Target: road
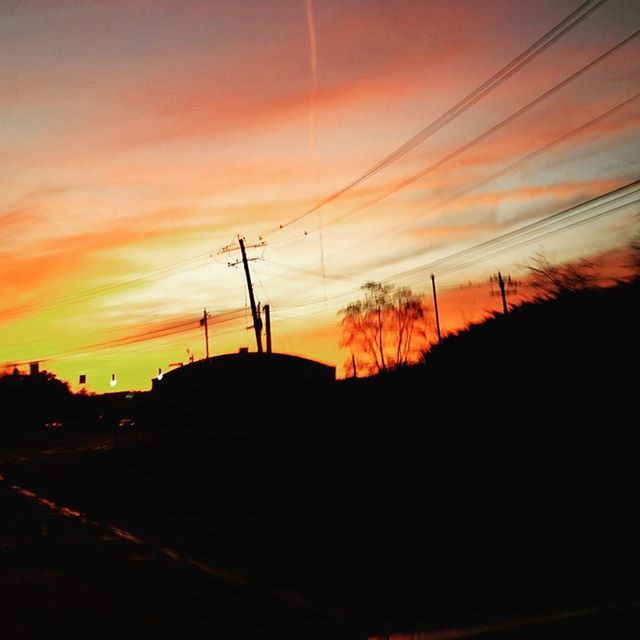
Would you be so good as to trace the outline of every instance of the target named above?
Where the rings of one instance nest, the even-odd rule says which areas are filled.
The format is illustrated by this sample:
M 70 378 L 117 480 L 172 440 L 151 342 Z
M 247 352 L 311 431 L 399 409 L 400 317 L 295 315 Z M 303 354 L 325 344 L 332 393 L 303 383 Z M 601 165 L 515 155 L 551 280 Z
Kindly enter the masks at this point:
M 78 511 L 42 497 L 0 476 L 0 511 L 3 515 L 0 529 L 1 587 L 3 637 L 11 638 L 33 638 L 63 632 L 65 637 L 143 637 L 155 633 L 190 637 L 215 631 L 216 637 L 251 638 L 315 637 L 314 633 L 325 633 L 331 628 L 331 637 L 340 637 L 343 632 L 289 593 L 269 593 L 238 577 L 167 548 L 157 547 L 118 527 L 94 521 Z
M 538 607 L 519 611 L 508 606 L 490 611 L 480 601 L 500 567 L 496 562 L 457 562 L 465 577 L 450 568 L 464 548 L 453 544 L 456 554 L 445 556 L 446 546 L 430 559 L 445 558 L 428 573 L 415 568 L 420 557 L 398 554 L 398 541 L 406 541 L 411 530 L 404 526 L 396 538 L 386 539 L 393 530 L 362 528 L 380 510 L 379 493 L 368 511 L 363 492 L 349 492 L 341 478 L 331 486 L 309 484 L 319 474 L 276 464 L 260 450 L 205 440 L 194 443 L 187 439 L 160 446 L 114 449 L 97 440 L 70 447 L 47 448 L 39 454 L 24 452 L 4 461 L 0 481 L 0 600 L 4 638 L 33 638 L 45 635 L 104 638 L 173 634 L 188 638 L 214 634 L 216 638 L 362 640 L 368 636 L 410 640 L 445 640 L 472 637 L 518 640 L 557 638 L 640 637 L 640 611 L 633 601 L 635 590 L 624 588 L 624 578 L 614 579 L 616 566 L 635 576 L 633 546 L 618 544 L 624 555 L 603 542 L 598 564 L 596 550 L 572 538 L 570 566 L 559 552 L 551 560 L 538 552 L 547 572 L 564 560 L 557 573 L 564 581 L 540 571 L 532 575 L 546 579 L 539 586 L 524 573 L 532 561 L 503 576 L 511 577 L 511 591 L 526 582 L 526 595 Z M 630 600 L 592 598 L 583 604 L 575 595 L 582 577 L 604 587 L 605 595 L 628 592 Z M 424 630 L 418 634 L 380 636 L 406 627 Z M 409 583 L 389 578 L 415 574 L 421 579 Z M 448 605 L 449 616 L 439 615 L 438 606 Z M 537 548 L 526 547 L 526 558 Z M 607 576 L 606 582 L 589 576 Z M 552 589 L 555 598 L 544 598 Z M 477 557 L 467 550 L 466 559 Z

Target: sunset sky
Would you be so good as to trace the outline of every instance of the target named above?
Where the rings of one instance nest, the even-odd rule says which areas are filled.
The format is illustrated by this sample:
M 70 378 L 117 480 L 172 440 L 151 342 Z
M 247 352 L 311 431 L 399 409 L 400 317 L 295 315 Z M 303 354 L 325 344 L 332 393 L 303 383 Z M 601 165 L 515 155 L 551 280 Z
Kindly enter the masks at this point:
M 640 98 L 490 182 L 491 175 L 633 97 L 640 89 L 640 36 L 518 118 L 417 181 L 365 208 L 399 182 L 446 157 L 640 29 L 640 0 L 609 0 L 525 67 L 433 136 L 343 196 L 288 226 L 317 202 L 353 181 L 506 65 L 580 5 L 579 0 L 240 0 L 232 1 L 146 0 L 10 0 L 0 3 L 0 205 L 2 268 L 0 283 L 0 362 L 4 366 L 36 360 L 78 389 L 78 374 L 87 374 L 89 390 L 108 391 L 111 373 L 117 373 L 118 390 L 148 388 L 158 368 L 204 354 L 204 337 L 197 321 L 205 306 L 212 314 L 211 343 L 213 355 L 254 345 L 246 311 L 246 290 L 237 252 L 219 253 L 241 233 L 253 245 L 263 236 L 267 246 L 250 250 L 257 299 L 273 307 L 274 348 L 336 364 L 340 370 L 348 355 L 340 349 L 336 310 L 357 296 L 358 287 L 367 280 L 390 278 L 640 178 Z M 442 290 L 441 312 L 445 328 L 458 327 L 499 305 L 484 284 L 496 269 L 516 275 L 536 251 L 558 260 L 611 251 L 628 241 L 637 225 L 637 203 L 602 219 L 444 274 L 434 269 Z M 426 292 L 430 286 L 427 272 L 396 281 Z M 456 192 L 483 181 L 478 188 L 454 200 Z M 483 285 L 459 289 L 467 281 Z

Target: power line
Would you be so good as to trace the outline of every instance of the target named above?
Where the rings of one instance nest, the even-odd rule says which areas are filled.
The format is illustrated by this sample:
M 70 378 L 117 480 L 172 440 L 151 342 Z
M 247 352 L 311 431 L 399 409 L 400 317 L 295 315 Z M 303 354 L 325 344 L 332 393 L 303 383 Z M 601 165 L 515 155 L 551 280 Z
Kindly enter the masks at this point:
M 582 225 L 590 223 L 594 221 L 618 212 L 631 206 L 640 203 L 640 197 L 627 203 L 621 204 L 613 208 L 601 212 L 595 213 L 584 219 L 575 221 L 560 228 L 547 231 L 532 238 L 523 239 L 516 243 L 506 247 L 499 248 L 484 256 L 477 258 L 473 261 L 456 265 L 446 270 L 440 272 L 445 274 L 465 268 L 472 264 L 476 264 L 487 259 L 508 251 L 512 251 L 517 248 L 542 240 Z
M 3 311 L 2 316 L 3 320 L 9 319 L 33 312 L 44 312 L 79 303 L 94 297 L 112 293 L 118 290 L 133 287 L 139 284 L 162 279 L 168 275 L 172 275 L 204 266 L 208 263 L 186 267 L 188 264 L 208 258 L 210 254 L 193 257 L 177 263 L 145 272 L 141 274 L 84 290 L 58 298 L 49 303 L 41 304 L 36 302 L 22 306 L 15 310 Z
M 640 196 L 620 204 L 620 200 L 640 194 L 640 179 L 622 187 L 559 212 L 545 218 L 469 248 L 412 269 L 397 273 L 382 280 L 388 282 L 417 275 L 421 271 L 433 270 L 436 266 L 440 265 L 439 274 L 446 274 L 477 263 L 504 252 L 574 228 L 612 214 L 640 202 Z M 45 357 L 6 362 L 3 366 L 22 365 L 35 361 L 56 360 L 68 358 L 104 350 L 127 346 L 169 337 L 200 329 L 199 320 L 194 319 L 187 322 L 181 322 L 104 342 L 91 344 L 61 352 Z M 214 317 L 211 324 L 224 324 L 243 318 L 243 308 L 227 312 L 223 317 Z M 291 305 L 283 305 L 279 310 L 300 309 L 323 303 L 324 298 L 306 303 Z M 330 298 L 335 302 L 348 296 L 354 295 L 354 291 L 349 291 Z M 460 262 L 461 257 L 474 255 L 477 251 L 481 254 L 464 262 Z M 612 196 L 610 200 L 598 204 L 598 200 L 603 200 Z M 559 222 L 565 222 L 563 226 L 552 228 Z M 597 210 L 602 206 L 609 206 L 603 211 Z M 453 264 L 446 268 L 447 260 Z M 320 311 L 326 313 L 326 307 Z M 575 217 L 586 216 L 581 219 Z
M 157 330 L 148 334 L 139 334 L 132 336 L 126 336 L 119 340 L 90 344 L 47 355 L 25 359 L 18 361 L 13 360 L 2 363 L 4 367 L 13 365 L 17 366 L 36 361 L 40 362 L 52 360 L 60 360 L 75 355 L 83 354 L 119 347 L 126 346 L 140 342 L 157 339 L 193 330 L 199 328 L 195 321 L 166 330 L 160 334 Z
M 546 232 L 548 228 L 589 213 L 604 206 L 609 206 L 629 197 L 640 193 L 640 180 L 635 180 L 625 185 L 560 211 L 528 224 L 472 246 L 453 253 L 415 268 L 404 271 L 399 274 L 405 276 L 425 270 L 441 273 L 440 267 L 469 257 L 477 253 L 492 249 L 496 246 L 511 241 L 518 241 L 538 231 L 542 230 Z M 624 203 L 618 206 L 626 207 L 630 203 Z
M 502 243 L 508 238 L 529 233 L 539 228 L 554 223 L 555 219 L 563 218 L 567 213 L 578 212 L 573 215 L 582 215 L 586 212 L 585 207 L 601 207 L 626 198 L 640 190 L 640 180 L 636 180 L 603 194 L 602 194 L 536 221 L 468 248 L 459 251 L 439 259 L 409 270 L 400 273 L 404 276 L 416 272 L 421 272 L 425 270 L 437 270 L 440 265 L 450 262 L 454 258 L 462 258 L 479 250 L 497 243 Z M 301 274 L 316 279 L 322 279 L 321 275 L 309 269 L 295 267 L 269 261 L 263 259 L 262 264 L 277 266 L 288 271 Z M 336 281 L 357 283 L 353 276 L 330 276 Z M 269 277 L 287 278 L 286 274 L 269 274 Z M 602 199 L 612 197 L 614 198 L 606 203 Z M 438 289 L 444 289 L 440 285 Z
M 594 221 L 625 209 L 639 202 L 640 180 L 636 180 L 618 188 L 565 209 L 486 241 L 407 270 L 401 271 L 380 280 L 384 282 L 400 281 L 413 276 L 417 276 L 421 273 L 434 271 L 441 275 L 474 265 L 491 257 L 552 236 Z M 285 305 L 277 307 L 282 310 L 306 308 L 324 303 L 321 298 L 304 303 Z M 357 288 L 328 298 L 334 302 L 356 294 Z M 426 280 L 422 276 L 419 281 L 424 284 Z M 603 212 L 601 207 L 607 207 Z M 475 259 L 470 258 L 475 255 Z
M 433 213 L 471 193 L 479 188 L 487 185 L 551 149 L 580 134 L 614 114 L 625 108 L 640 97 L 640 91 L 630 97 L 578 127 L 562 135 L 485 178 L 471 185 L 460 190 L 428 207 L 422 214 L 411 220 L 384 231 L 384 237 L 415 225 L 421 219 Z M 350 246 L 349 250 L 377 239 L 382 234 L 376 234 Z
M 549 150 L 576 136 L 625 108 L 640 97 L 640 92 L 638 92 L 614 106 L 605 112 L 595 117 L 578 127 L 542 146 L 518 160 L 510 164 L 486 178 L 476 183 L 437 203 L 420 216 L 421 218 L 438 209 L 476 190 L 480 187 L 485 186 Z
M 362 176 L 303 214 L 303 217 L 315 211 L 320 207 L 357 185 L 368 176 L 371 171 L 376 172 L 408 151 L 459 115 L 503 82 L 573 28 L 603 4 L 606 0 L 595 1 L 590 0 L 581 5 L 576 10 L 498 72 L 394 152 L 378 163 Z M 122 288 L 133 287 L 141 283 L 162 278 L 181 267 L 210 256 L 205 254 L 178 263 L 150 271 L 136 276 L 100 286 L 63 297 L 44 305 L 33 303 L 3 314 L 5 320 L 36 311 L 44 312 L 65 306 L 79 303 L 93 297 L 113 292 Z M 193 265 L 184 270 L 202 267 L 206 265 Z M 297 221 L 299 217 L 285 226 Z
M 424 177 L 465 152 L 511 123 L 575 80 L 579 77 L 599 64 L 640 35 L 640 28 L 602 54 L 525 105 L 498 123 L 466 143 L 425 168 L 393 185 L 378 196 L 353 209 L 342 214 L 325 223 L 325 227 L 341 221 L 378 203 Z M 301 238 L 304 236 L 300 235 L 295 238 Z M 309 235 L 308 231 L 303 235 Z
M 381 196 L 352 211 L 347 212 L 327 224 L 332 224 L 377 202 L 417 179 L 425 175 L 445 162 L 460 154 L 514 120 L 566 85 L 610 56 L 639 35 L 640 29 L 630 35 L 568 77 L 563 80 L 505 119 L 468 143 L 459 148 L 426 169 L 394 186 Z M 467 188 L 461 190 L 433 205 L 419 217 L 424 217 L 434 211 L 454 202 L 460 198 L 517 168 L 523 164 L 572 137 L 581 133 L 601 120 L 611 115 L 637 98 L 637 94 L 629 99 L 572 131 L 541 147 L 533 152 L 484 179 Z M 385 234 L 392 233 L 412 225 L 411 221 L 389 230 Z M 375 239 L 377 235 L 352 245 L 350 249 Z M 298 236 L 287 240 L 291 241 L 304 236 Z M 314 275 L 312 271 L 307 271 L 310 275 Z
M 127 324 L 128 325 L 102 330 L 94 331 L 82 334 L 75 335 L 75 339 L 84 339 L 121 332 L 125 330 L 140 329 L 152 330 L 148 322 L 143 323 Z M 15 343 L 0 345 L 0 349 L 13 348 L 18 346 L 31 345 L 47 341 L 46 337 L 34 340 L 27 341 L 20 343 Z M 171 325 L 168 325 L 166 321 L 159 325 L 159 329 L 164 327 L 171 326 L 175 323 L 191 321 L 192 315 L 186 315 L 179 317 L 175 317 L 171 319 Z M 241 308 L 232 308 L 215 314 L 217 318 L 235 314 L 242 310 Z
M 471 188 L 465 189 L 454 195 L 454 199 L 465 196 L 474 189 L 484 185 L 518 166 L 522 163 L 532 158 L 565 140 L 569 137 L 575 135 L 579 132 L 583 131 L 588 127 L 603 119 L 637 98 L 640 94 L 636 94 L 636 95 L 605 113 L 575 130 L 566 134 L 560 138 L 523 158 L 503 169 L 489 178 L 478 183 Z M 101 295 L 112 290 L 115 288 L 126 286 L 134 286 L 139 283 L 145 281 L 144 275 L 140 275 L 132 278 L 126 279 L 122 281 L 104 285 L 96 288 L 68 296 L 65 297 L 51 303 L 50 302 L 49 308 L 56 308 L 56 306 L 62 306 L 66 304 L 73 304 L 82 299 L 82 296 Z M 154 337 L 154 333 L 161 333 L 163 329 L 158 329 L 153 331 L 139 334 L 140 335 L 127 336 L 104 343 L 98 343 L 98 345 L 93 345 L 97 348 L 113 348 L 110 346 L 103 346 L 113 342 L 113 346 L 126 346 L 130 344 L 134 344 L 139 341 L 150 340 L 163 337 L 165 335 L 158 335 Z M 165 277 L 166 273 L 181 266 L 192 262 L 196 260 L 202 260 L 204 257 L 198 257 L 189 259 L 175 265 L 164 267 L 148 273 L 150 274 L 154 274 L 160 277 Z M 547 97 L 550 95 L 550 91 L 555 91 L 576 77 L 576 74 L 582 73 L 588 68 L 592 68 L 597 61 L 594 61 L 588 65 L 572 76 L 542 95 Z M 495 131 L 497 126 L 504 126 L 507 120 L 512 121 L 518 114 L 521 115 L 524 109 L 532 108 L 532 105 L 539 103 L 542 98 L 540 97 L 517 112 L 489 131 Z M 603 59 L 632 38 L 636 36 L 640 31 L 637 31 L 604 55 L 596 60 L 600 61 Z M 436 207 L 439 208 L 451 202 L 451 198 L 436 204 Z M 589 12 L 593 11 L 607 0 L 602 0 L 589 9 Z M 281 268 L 297 270 L 295 268 L 276 264 L 278 263 L 270 263 L 276 266 L 280 266 Z M 468 145 L 478 143 L 479 141 L 478 137 Z M 603 212 L 597 215 L 607 215 L 613 211 Z M 583 222 L 577 222 L 569 226 L 573 227 L 578 224 L 583 224 Z M 581 7 L 592 4 L 594 2 L 586 2 Z M 179 325 L 175 327 L 176 333 L 179 333 Z M 589 13 L 585 13 L 580 20 L 583 20 Z M 423 217 L 432 211 L 430 209 L 428 212 L 423 214 Z M 421 172 L 421 173 L 416 175 L 420 177 L 425 174 Z M 46 305 L 40 309 L 48 310 Z M 344 280 L 343 278 L 335 277 L 338 280 Z M 466 144 L 464 150 L 470 148 Z M 549 235 L 551 232 L 547 231 L 545 235 Z M 312 210 L 307 213 L 311 213 L 317 209 Z M 189 331 L 190 329 L 185 328 L 184 331 Z M 168 336 L 173 335 L 170 333 L 165 334 Z M 451 154 L 449 154 L 448 159 L 451 159 Z M 87 349 L 91 347 L 92 345 L 88 345 Z M 620 205 L 620 208 L 627 205 Z M 484 135 L 489 135 L 486 131 Z M 198 268 L 197 266 L 195 267 L 188 267 L 191 268 Z M 167 331 L 174 330 L 172 329 L 167 329 Z M 205 265 L 197 265 L 201 267 Z M 522 243 L 522 238 L 519 242 Z M 299 270 L 298 271 L 303 272 L 303 270 Z M 565 230 L 563 229 L 557 232 Z M 458 151 L 452 153 L 457 153 Z
M 275 228 L 264 233 L 261 237 L 265 237 L 294 224 L 350 191 L 363 182 L 409 152 L 448 124 L 502 84 L 513 75 L 536 58 L 549 47 L 573 29 L 608 0 L 588 0 L 500 70 L 440 116 L 395 150 L 376 163 L 359 176 L 340 189 L 327 196 L 310 208 Z
M 355 282 L 350 278 L 336 275 L 322 274 L 318 274 L 303 268 L 299 268 L 263 259 L 261 263 L 267 266 L 271 266 L 299 273 L 306 276 L 323 279 L 329 279 L 341 282 Z M 281 275 L 273 274 L 269 274 L 270 276 L 281 277 Z
M 200 328 L 199 319 L 194 319 L 160 327 L 146 331 L 124 336 L 111 340 L 94 343 L 73 348 L 44 356 L 30 358 L 17 361 L 9 361 L 0 366 L 18 365 L 36 361 L 58 360 L 73 354 L 91 352 L 121 347 L 166 337 Z M 221 314 L 217 314 L 211 318 L 209 325 L 225 324 L 242 318 L 243 310 L 239 309 Z

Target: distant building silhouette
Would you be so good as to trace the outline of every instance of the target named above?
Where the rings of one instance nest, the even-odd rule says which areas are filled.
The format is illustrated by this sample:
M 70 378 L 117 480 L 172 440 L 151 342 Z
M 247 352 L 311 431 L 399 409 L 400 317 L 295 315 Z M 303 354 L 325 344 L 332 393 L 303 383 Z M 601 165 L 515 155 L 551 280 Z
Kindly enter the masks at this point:
M 168 399 L 188 398 L 195 396 L 204 396 L 211 399 L 211 393 L 243 393 L 252 389 L 265 391 L 274 390 L 285 392 L 290 389 L 309 390 L 331 384 L 335 381 L 335 367 L 302 357 L 277 353 L 255 353 L 241 348 L 238 353 L 226 354 L 202 360 L 174 369 L 163 374 L 162 379 L 155 378 L 152 382 L 152 388 L 154 395 Z
M 296 407 L 316 406 L 317 401 L 326 402 L 328 392 L 335 383 L 335 367 L 301 357 L 277 353 L 256 353 L 241 349 L 238 353 L 226 354 L 194 362 L 164 373 L 161 379 L 156 378 L 152 381 L 151 404 L 155 413 L 154 424 L 181 428 L 190 426 L 245 433 L 262 427 L 261 414 L 275 406 L 286 407 L 290 410 Z

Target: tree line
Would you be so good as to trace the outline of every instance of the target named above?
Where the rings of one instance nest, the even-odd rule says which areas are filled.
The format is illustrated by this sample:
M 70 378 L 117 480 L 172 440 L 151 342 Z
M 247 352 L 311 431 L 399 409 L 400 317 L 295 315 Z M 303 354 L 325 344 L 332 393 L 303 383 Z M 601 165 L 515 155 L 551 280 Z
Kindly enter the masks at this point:
M 409 288 L 370 280 L 361 286 L 362 296 L 338 311 L 342 330 L 340 346 L 350 350 L 351 356 L 344 364 L 347 377 L 355 377 L 359 374 L 374 375 L 400 368 L 420 360 L 429 349 L 433 324 L 431 309 L 422 296 Z M 598 258 L 574 260 L 562 263 L 554 263 L 543 254 L 537 254 L 525 265 L 526 275 L 526 284 L 533 292 L 532 301 L 561 297 L 570 293 L 598 287 L 600 283 Z M 626 265 L 634 278 L 640 277 L 640 233 L 629 243 L 629 258 Z

